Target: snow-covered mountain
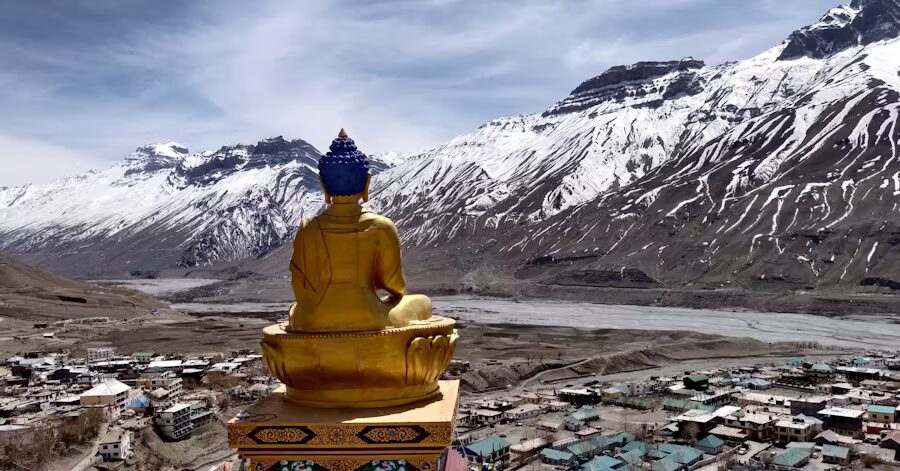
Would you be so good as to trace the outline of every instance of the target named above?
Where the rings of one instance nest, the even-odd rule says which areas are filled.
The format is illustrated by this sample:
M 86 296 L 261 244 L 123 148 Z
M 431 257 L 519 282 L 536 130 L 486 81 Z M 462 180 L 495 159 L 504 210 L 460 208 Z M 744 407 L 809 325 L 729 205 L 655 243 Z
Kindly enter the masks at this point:
M 143 146 L 109 169 L 64 179 L 53 184 L 8 188 L 0 191 L 0 250 L 70 273 L 90 274 L 108 272 L 144 271 L 176 266 L 189 267 L 256 256 L 278 246 L 291 237 L 302 219 L 318 211 L 322 204 L 316 167 L 320 152 L 302 140 L 287 141 L 278 136 L 252 145 L 225 146 L 216 151 L 190 154 L 186 148 L 175 143 Z M 377 172 L 387 167 L 377 158 L 372 166 Z
M 828 11 L 817 24 L 797 30 L 780 44 L 750 59 L 713 66 L 692 58 L 614 67 L 578 85 L 569 95 L 541 113 L 493 120 L 472 132 L 417 155 L 385 154 L 373 183 L 372 207 L 397 220 L 410 262 L 407 269 L 451 282 L 479 273 L 548 283 L 600 285 L 617 276 L 674 286 L 741 286 L 782 289 L 873 286 L 900 290 L 898 197 L 900 193 L 897 120 L 900 102 L 900 0 L 856 0 Z M 245 268 L 282 272 L 287 241 L 301 218 L 320 208 L 314 165 L 319 153 L 305 142 L 274 140 L 194 155 L 174 144 L 142 148 L 113 169 L 56 183 L 0 190 L 0 250 L 26 255 L 32 261 L 68 260 L 65 268 L 92 271 L 179 265 L 192 266 L 261 255 Z
M 570 284 L 592 284 L 592 275 L 636 270 L 668 285 L 751 286 L 802 288 L 872 285 L 900 287 L 900 267 L 897 263 L 900 183 L 897 122 L 900 86 L 900 2 L 896 0 L 856 0 L 830 11 L 816 24 L 796 31 L 782 43 L 750 59 L 711 67 L 693 59 L 615 67 L 579 85 L 570 95 L 543 113 L 497 120 L 422 155 L 410 157 L 375 179 L 384 188 L 377 199 L 384 211 L 398 220 L 408 245 L 426 253 L 422 260 L 444 259 L 461 276 L 483 266 L 501 266 L 518 277 Z

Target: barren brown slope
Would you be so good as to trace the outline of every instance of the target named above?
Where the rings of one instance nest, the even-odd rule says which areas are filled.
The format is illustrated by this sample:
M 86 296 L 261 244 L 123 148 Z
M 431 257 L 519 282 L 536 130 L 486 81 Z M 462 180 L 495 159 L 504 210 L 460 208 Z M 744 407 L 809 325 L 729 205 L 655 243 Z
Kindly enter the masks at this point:
M 103 316 L 119 319 L 130 318 L 149 314 L 154 310 L 168 306 L 147 295 L 134 290 L 124 288 L 101 286 L 69 279 L 16 261 L 10 258 L 0 255 L 0 316 L 20 320 L 49 321 L 97 316 Z

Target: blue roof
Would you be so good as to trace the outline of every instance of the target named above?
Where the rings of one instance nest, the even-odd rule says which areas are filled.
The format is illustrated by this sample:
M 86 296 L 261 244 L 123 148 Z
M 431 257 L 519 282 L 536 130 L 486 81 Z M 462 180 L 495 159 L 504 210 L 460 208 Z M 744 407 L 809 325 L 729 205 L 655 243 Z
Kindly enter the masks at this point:
M 126 406 L 128 408 L 142 408 L 147 407 L 150 403 L 149 399 L 143 396 L 140 396 Z
M 891 406 L 875 405 L 873 404 L 868 406 L 867 411 L 873 413 L 892 414 L 896 414 L 896 408 Z
M 651 458 L 656 459 L 665 458 L 669 454 L 664 452 L 657 449 L 651 449 L 647 452 L 647 456 Z

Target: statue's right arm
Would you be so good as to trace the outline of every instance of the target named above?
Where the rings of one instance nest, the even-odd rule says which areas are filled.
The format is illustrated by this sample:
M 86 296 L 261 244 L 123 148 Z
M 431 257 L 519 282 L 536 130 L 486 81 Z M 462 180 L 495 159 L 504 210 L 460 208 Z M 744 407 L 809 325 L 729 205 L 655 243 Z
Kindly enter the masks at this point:
M 379 244 L 375 269 L 375 283 L 377 288 L 386 290 L 394 297 L 401 297 L 407 294 L 402 268 L 402 263 L 399 236 L 396 228 L 390 220 L 384 219 L 380 225 L 380 231 Z

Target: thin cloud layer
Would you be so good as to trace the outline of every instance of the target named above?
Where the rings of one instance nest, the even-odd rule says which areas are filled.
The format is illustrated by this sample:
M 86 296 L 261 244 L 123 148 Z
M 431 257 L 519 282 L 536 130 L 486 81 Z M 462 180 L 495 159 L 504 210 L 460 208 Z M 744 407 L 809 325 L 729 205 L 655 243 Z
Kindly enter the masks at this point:
M 112 0 L 83 3 L 62 1 L 6 2 L 0 9 L 0 104 L 6 112 L 0 115 L 0 185 L 42 182 L 92 166 L 105 167 L 143 143 L 177 141 L 196 151 L 278 135 L 304 139 L 323 149 L 341 126 L 348 128 L 365 151 L 415 151 L 436 145 L 496 117 L 541 111 L 584 80 L 616 64 L 691 56 L 715 63 L 749 57 L 780 42 L 792 30 L 816 20 L 835 0 L 774 1 L 666 0 L 531 1 L 391 0 L 370 2 L 332 1 L 239 1 L 149 2 Z

